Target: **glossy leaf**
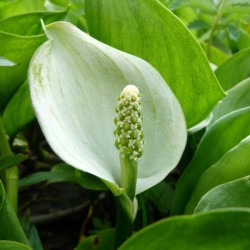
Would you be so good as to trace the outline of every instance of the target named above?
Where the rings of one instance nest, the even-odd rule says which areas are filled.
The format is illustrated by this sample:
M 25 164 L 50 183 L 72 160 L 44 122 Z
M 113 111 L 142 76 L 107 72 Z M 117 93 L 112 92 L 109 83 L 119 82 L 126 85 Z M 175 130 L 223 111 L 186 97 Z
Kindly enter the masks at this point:
M 36 49 L 43 43 L 46 39 L 44 35 L 36 36 L 32 36 L 28 37 L 18 36 L 3 32 L 0 32 L 0 39 L 1 43 L 0 50 L 0 55 L 16 63 L 18 65 L 10 67 L 0 66 L 0 110 L 2 111 L 4 107 L 8 101 L 21 84 L 23 83 L 26 78 L 28 65 L 31 58 Z
M 29 243 L 23 231 L 19 221 L 13 209 L 9 203 L 9 202 L 6 195 L 1 180 L 0 183 L 0 229 L 1 227 L 0 234 L 0 240 L 4 240 L 15 241 L 28 245 L 29 245 Z M 0 249 L 5 249 L 3 248 L 2 248 L 0 243 Z M 3 247 L 4 245 L 2 241 Z
M 144 59 L 154 66 L 164 78 L 178 99 L 181 105 L 185 115 L 188 127 L 193 126 L 206 118 L 215 104 L 224 96 L 224 94 L 215 77 L 210 67 L 207 59 L 199 44 L 192 34 L 180 20 L 171 12 L 156 0 L 132 0 L 115 1 L 105 0 L 85 0 L 86 16 L 88 23 L 90 34 L 99 40 L 114 47 L 140 57 Z
M 229 150 L 234 147 L 242 140 L 250 134 L 250 108 L 245 108 L 231 113 L 223 117 L 213 124 L 207 131 L 202 138 L 195 154 L 192 160 L 180 177 L 177 184 L 174 196 L 174 200 L 172 210 L 172 214 L 178 214 L 183 213 L 186 204 L 190 198 L 194 188 L 198 180 L 205 170 L 215 163 Z
M 228 91 L 228 95 L 219 103 L 216 105 L 212 113 L 213 113 L 213 119 L 209 125 L 210 127 L 212 123 L 217 120 L 221 117 L 231 112 L 245 107 L 249 107 L 250 105 L 250 78 L 248 78 L 235 86 Z
M 219 185 L 212 189 L 203 196 L 195 209 L 195 213 L 207 211 L 215 209 L 219 209 L 230 207 L 243 207 L 250 208 L 250 198 L 248 194 L 250 193 L 250 176 L 247 176 L 242 178 L 223 184 Z
M 0 24 L 0 30 L 3 31 L 14 34 L 19 35 L 25 36 L 30 35 L 35 35 L 42 34 L 44 33 L 42 29 L 40 20 L 42 19 L 46 24 L 49 23 L 56 21 L 63 20 L 66 14 L 67 14 L 67 10 L 63 10 L 65 11 L 52 12 L 26 13 L 21 15 L 13 16 L 10 17 L 1 21 Z
M 231 57 L 221 65 L 218 68 L 215 72 L 216 75 L 220 83 L 225 90 L 227 90 L 231 88 L 236 84 L 249 77 L 250 75 L 250 66 L 249 68 L 250 62 L 250 48 L 244 50 L 242 50 Z
M 138 86 L 142 95 L 144 122 L 145 141 L 144 154 L 139 162 L 137 186 L 137 193 L 144 191 L 162 180 L 177 164 L 183 151 L 186 141 L 186 129 L 183 114 L 178 102 L 158 72 L 150 65 L 141 59 L 117 50 L 99 42 L 67 22 L 57 22 L 45 27 L 49 41 L 42 45 L 32 59 L 29 71 L 29 80 L 32 99 L 35 110 L 42 129 L 49 143 L 55 152 L 67 163 L 79 169 L 94 175 L 107 181 L 117 189 L 120 182 L 119 152 L 115 149 L 113 132 L 115 128 L 113 121 L 115 114 L 116 99 L 126 85 L 131 84 Z
M 180 216 L 162 220 L 147 227 L 136 233 L 119 248 L 119 250 L 130 250 L 139 249 L 150 250 L 154 249 L 161 250 L 169 249 L 174 250 L 185 250 L 196 249 L 209 250 L 213 249 L 220 250 L 237 250 L 248 249 L 250 246 L 249 238 L 250 230 L 250 209 L 228 209 L 224 210 L 213 211 L 206 213 L 202 213 L 190 216 Z
M 10 137 L 14 137 L 16 133 L 20 131 L 23 127 L 36 118 L 31 104 L 29 88 L 26 81 L 26 83 L 22 84 L 8 103 L 4 111 L 2 116 L 6 132 Z
M 245 176 L 250 175 L 250 167 L 249 169 L 250 161 L 249 153 L 250 151 L 250 136 L 243 140 L 236 146 L 223 155 L 220 160 L 207 169 L 201 176 L 195 187 L 191 197 L 188 203 L 187 203 L 185 212 L 188 213 L 193 213 L 193 212 L 199 201 L 202 197 L 206 193 L 213 188 L 219 185 Z

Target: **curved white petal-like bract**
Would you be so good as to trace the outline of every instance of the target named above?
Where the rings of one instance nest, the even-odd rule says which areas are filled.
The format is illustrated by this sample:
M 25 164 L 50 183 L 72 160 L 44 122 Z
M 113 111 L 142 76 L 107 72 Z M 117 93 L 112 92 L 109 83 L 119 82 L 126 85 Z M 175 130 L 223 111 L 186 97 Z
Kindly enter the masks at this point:
M 57 22 L 44 27 L 49 40 L 40 47 L 34 55 L 29 67 L 29 81 L 32 101 L 38 120 L 46 138 L 54 151 L 67 163 L 79 169 L 97 176 L 108 181 L 120 185 L 120 172 L 119 153 L 114 144 L 115 138 L 113 133 L 115 126 L 113 121 L 115 114 L 116 99 L 126 85 L 132 84 L 138 87 L 142 96 L 144 123 L 144 132 L 145 138 L 144 153 L 139 161 L 137 187 L 136 192 L 137 194 L 147 189 L 161 181 L 177 164 L 183 152 L 186 142 L 186 127 L 183 113 L 177 100 L 159 73 L 150 65 L 141 59 L 108 46 L 94 39 L 67 22 Z

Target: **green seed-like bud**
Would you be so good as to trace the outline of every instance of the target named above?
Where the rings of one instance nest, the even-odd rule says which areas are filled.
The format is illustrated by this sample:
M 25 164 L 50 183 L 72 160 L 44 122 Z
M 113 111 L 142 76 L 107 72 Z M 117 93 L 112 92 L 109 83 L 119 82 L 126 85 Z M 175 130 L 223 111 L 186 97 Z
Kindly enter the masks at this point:
M 115 110 L 117 114 L 115 120 L 116 128 L 114 133 L 116 137 L 115 144 L 119 150 L 123 158 L 127 157 L 128 158 L 137 161 L 141 156 L 144 142 L 143 137 L 143 131 L 142 122 L 143 124 L 142 109 L 141 96 L 137 87 L 133 85 L 127 85 L 124 89 L 120 95 L 117 100 L 117 106 Z

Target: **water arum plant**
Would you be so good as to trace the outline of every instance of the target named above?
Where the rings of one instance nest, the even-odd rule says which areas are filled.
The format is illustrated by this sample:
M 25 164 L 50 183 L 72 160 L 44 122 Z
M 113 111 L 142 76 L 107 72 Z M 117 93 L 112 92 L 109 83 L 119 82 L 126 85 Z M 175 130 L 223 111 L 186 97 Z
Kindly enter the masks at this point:
M 137 184 L 135 194 L 141 193 L 159 182 L 177 165 L 186 144 L 186 125 L 182 110 L 176 98 L 159 73 L 149 64 L 141 59 L 108 46 L 98 41 L 66 22 L 55 22 L 44 27 L 48 40 L 36 52 L 31 61 L 29 69 L 29 83 L 32 101 L 35 112 L 46 139 L 52 148 L 63 160 L 76 168 L 101 178 L 116 196 L 122 192 L 119 153 L 116 148 L 114 134 L 115 127 L 114 123 L 116 100 L 125 86 L 132 83 L 140 89 L 144 120 L 143 127 L 145 143 L 143 149 L 144 153 L 138 162 Z
M 66 22 L 56 22 L 43 27 L 48 39 L 36 52 L 31 61 L 29 69 L 29 83 L 34 109 L 42 130 L 48 142 L 57 155 L 67 163 L 76 168 L 100 178 L 109 188 L 117 198 L 117 247 L 132 231 L 132 225 L 136 210 L 136 195 L 148 189 L 164 179 L 169 172 L 177 165 L 185 147 L 187 134 L 185 119 L 179 103 L 175 96 L 159 73 L 147 62 L 139 58 L 111 47 L 100 42 Z M 142 116 L 142 103 L 143 105 L 143 119 Z

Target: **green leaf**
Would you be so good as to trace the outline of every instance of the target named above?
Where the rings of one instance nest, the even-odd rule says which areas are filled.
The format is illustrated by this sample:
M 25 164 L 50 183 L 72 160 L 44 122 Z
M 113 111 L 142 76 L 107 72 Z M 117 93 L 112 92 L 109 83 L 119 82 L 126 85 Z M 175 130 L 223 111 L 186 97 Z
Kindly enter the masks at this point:
M 103 190 L 107 189 L 107 188 L 101 180 L 96 177 L 92 175 L 75 169 L 71 166 L 64 163 L 54 165 L 51 171 L 43 171 L 31 174 L 23 179 L 19 180 L 19 187 L 24 187 L 36 184 L 47 180 L 48 184 L 65 181 L 66 182 L 71 182 L 76 183 L 80 185 L 85 188 L 93 190 Z
M 0 51 L 0 55 L 9 60 L 14 62 L 18 65 L 10 67 L 0 66 L 0 110 L 2 111 L 4 107 L 8 101 L 21 84 L 23 83 L 26 78 L 28 65 L 31 58 L 34 52 L 40 44 L 41 45 L 45 40 L 45 35 L 25 37 L 9 34 L 10 33 L 0 32 L 0 44 L 1 42 Z
M 34 35 L 43 34 L 43 30 L 42 29 L 40 20 L 42 19 L 46 24 L 56 21 L 61 20 L 63 20 L 66 14 L 67 14 L 67 10 L 62 10 L 64 11 L 52 12 L 26 13 L 21 15 L 13 16 L 10 17 L 1 21 L 0 24 L 0 30 L 3 31 L 14 34 L 19 35 L 25 36 L 30 35 Z
M 88 189 L 95 190 L 106 190 L 107 188 L 106 184 L 100 179 L 95 176 L 88 173 L 82 171 L 76 170 L 76 174 L 78 178 L 77 179 L 77 183 L 83 187 Z
M 182 174 L 177 183 L 174 198 L 172 210 L 172 214 L 179 214 L 183 213 L 186 204 L 190 198 L 194 188 L 198 180 L 205 170 L 215 163 L 229 150 L 234 147 L 242 140 L 250 134 L 250 108 L 244 108 L 231 113 L 223 117 L 213 124 L 206 132 L 202 138 L 195 154 L 193 158 L 190 163 Z
M 31 174 L 30 175 L 19 180 L 19 188 L 25 187 L 39 183 L 45 181 L 49 181 L 47 180 L 52 179 L 53 181 L 53 177 L 57 178 L 54 174 L 49 171 L 42 171 L 40 172 L 39 172 Z M 60 177 L 60 176 L 58 177 L 59 179 Z
M 114 123 L 116 100 L 125 86 L 129 84 L 137 85 L 142 95 L 145 141 L 144 154 L 139 161 L 137 185 L 137 194 L 160 182 L 177 164 L 183 151 L 186 141 L 186 128 L 184 118 L 179 103 L 158 72 L 150 65 L 141 59 L 117 50 L 98 41 L 66 22 L 57 22 L 46 26 L 46 31 L 49 41 L 42 45 L 35 54 L 31 62 L 29 70 L 29 79 L 32 101 L 42 129 L 49 143 L 55 152 L 67 163 L 83 171 L 94 175 L 109 182 L 116 187 L 120 184 L 120 172 L 119 153 L 114 144 L 115 138 L 113 132 L 115 128 Z
M 215 209 L 231 207 L 245 207 L 250 208 L 250 198 L 248 194 L 250 193 L 250 176 L 247 176 L 242 178 L 223 184 L 219 185 L 212 189 L 203 196 L 195 209 L 195 213 L 212 210 Z
M 231 112 L 245 107 L 249 107 L 250 105 L 250 94 L 249 96 L 250 90 L 250 78 L 248 78 L 235 86 L 228 91 L 228 94 L 221 102 L 216 105 L 213 111 L 213 118 L 209 126 L 214 122 L 223 116 Z
M 236 84 L 250 76 L 250 66 L 249 68 L 250 62 L 250 48 L 247 49 L 243 50 L 242 50 L 231 57 L 221 65 L 219 66 L 215 72 L 216 75 L 220 83 L 225 90 L 227 90 L 231 88 Z
M 2 116 L 6 132 L 10 137 L 14 137 L 15 134 L 19 132 L 22 128 L 30 122 L 35 119 L 35 115 L 31 104 L 29 88 L 27 82 L 25 82 L 16 92 L 8 103 L 4 111 Z
M 188 127 L 192 127 L 207 117 L 213 107 L 224 95 L 224 93 L 221 88 L 211 69 L 207 59 L 201 47 L 193 35 L 181 21 L 171 12 L 156 0 L 127 0 L 121 1 L 99 0 L 85 0 L 86 16 L 90 33 L 94 37 L 99 40 L 114 47 L 135 55 L 147 61 L 156 68 L 168 84 L 178 99 L 181 105 L 185 115 Z
M 147 227 L 136 233 L 119 248 L 119 250 L 130 250 L 139 249 L 150 250 L 154 249 L 161 250 L 169 249 L 174 250 L 185 250 L 196 249 L 209 250 L 213 249 L 220 250 L 237 250 L 248 249 L 250 245 L 249 241 L 250 227 L 250 209 L 228 209 L 224 210 L 213 211 L 206 213 L 202 213 L 190 216 L 180 216 L 162 220 Z
M 30 247 L 24 244 L 12 241 L 4 240 L 0 240 L 0 249 L 3 250 L 33 250 Z
M 0 234 L 0 240 L 16 241 L 24 244 L 29 245 L 29 243 L 24 233 L 16 214 L 10 204 L 8 200 L 1 181 L 0 182 L 0 229 L 1 227 Z M 0 249 L 5 249 L 3 248 L 2 248 L 1 244 L 3 244 L 3 247 L 6 246 L 5 242 L 0 241 Z
M 51 171 L 53 174 L 54 178 L 50 177 L 48 181 L 51 183 L 62 181 L 70 181 L 78 184 L 85 188 L 93 190 L 103 190 L 107 189 L 107 188 L 101 180 L 95 176 L 92 175 L 75 169 L 71 166 L 66 164 L 58 164 L 53 167 Z
M 43 11 L 47 10 L 45 8 L 42 0 L 35 0 L 37 1 L 31 0 L 16 0 L 18 1 L 14 1 L 0 8 L 0 20 L 7 18 L 11 16 L 18 15 L 31 12 L 36 12 Z
M 187 202 L 185 213 L 193 213 L 194 210 L 202 196 L 210 190 L 215 187 L 219 185 L 245 176 L 250 175 L 250 159 L 249 155 L 250 149 L 250 136 L 249 136 L 243 140 L 236 146 L 223 155 L 221 159 L 219 160 L 205 171 L 201 176 L 198 181 L 195 187 L 191 197 L 188 203 Z
M 13 166 L 16 165 L 21 162 L 28 158 L 28 156 L 27 155 L 19 154 L 15 154 L 17 155 L 1 156 L 0 159 L 0 171 Z

